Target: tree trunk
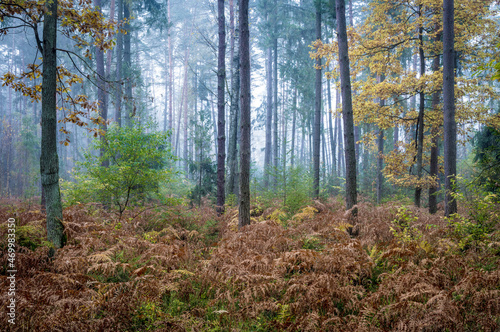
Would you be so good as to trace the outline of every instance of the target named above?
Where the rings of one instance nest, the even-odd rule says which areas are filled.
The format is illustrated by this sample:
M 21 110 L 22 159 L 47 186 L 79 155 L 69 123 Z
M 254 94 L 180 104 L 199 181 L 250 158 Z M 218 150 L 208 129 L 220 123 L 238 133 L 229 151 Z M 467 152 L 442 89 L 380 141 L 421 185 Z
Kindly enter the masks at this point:
M 279 154 L 279 147 L 278 118 L 278 60 L 277 62 L 278 54 L 277 39 L 276 34 L 273 43 L 273 53 L 274 57 L 273 76 L 273 135 L 273 164 L 275 172 L 273 174 L 273 187 L 276 191 L 277 183 L 277 175 L 279 163 L 278 164 Z M 276 33 L 276 25 L 275 27 L 275 35 Z
M 272 131 L 273 111 L 272 78 L 272 50 L 270 47 L 267 49 L 266 70 L 266 91 L 267 96 L 266 109 L 266 135 L 265 148 L 264 171 L 264 187 L 269 190 L 269 179 L 271 170 L 272 144 Z
M 417 138 L 416 142 L 417 146 L 417 178 L 420 183 L 422 177 L 423 167 L 423 153 L 424 131 L 424 122 L 425 100 L 425 95 L 423 89 L 419 94 L 419 109 L 417 125 Z M 419 38 L 420 42 L 419 47 L 420 69 L 420 78 L 425 74 L 425 60 L 423 46 L 423 27 L 419 27 Z M 415 191 L 415 205 L 419 208 L 421 205 L 421 198 L 422 186 L 418 182 Z M 420 16 L 422 11 L 421 6 L 419 9 Z
M 226 156 L 225 149 L 225 88 L 226 71 L 225 66 L 226 36 L 225 31 L 224 0 L 218 0 L 218 21 L 219 37 L 218 60 L 218 103 L 218 127 L 217 178 L 217 210 L 219 215 L 224 212 L 225 196 L 225 160 Z
M 337 23 L 337 27 L 339 50 L 339 60 L 342 100 L 342 108 L 344 127 L 344 131 L 346 174 L 346 209 L 349 210 L 354 207 L 357 203 L 356 157 L 355 152 L 354 129 L 354 125 L 352 105 L 352 96 L 350 78 L 350 74 L 348 50 L 348 42 L 346 30 L 345 5 L 345 1 L 336 1 Z M 353 215 L 357 214 L 357 210 L 352 210 Z
M 238 167 L 238 153 L 237 149 L 238 135 L 239 100 L 240 81 L 239 76 L 239 52 L 235 52 L 235 46 L 237 42 L 238 33 L 234 23 L 234 4 L 233 0 L 230 0 L 230 18 L 231 40 L 231 97 L 229 134 L 228 155 L 229 176 L 227 183 L 227 192 L 232 194 L 238 197 L 239 191 L 239 186 L 237 177 Z
M 454 89 L 454 80 L 455 76 L 454 71 L 454 0 L 443 0 L 443 7 L 444 11 L 443 18 L 443 97 L 444 119 L 444 160 L 445 182 L 445 216 L 449 216 L 457 212 L 457 203 L 453 196 L 453 192 L 457 189 L 455 187 L 456 173 L 456 158 L 457 154 L 456 143 L 457 130 L 455 116 Z
M 327 82 L 327 88 L 328 108 L 328 112 L 329 130 L 331 149 L 332 174 L 332 176 L 336 177 L 337 169 L 337 164 L 336 166 L 337 161 L 336 152 L 336 137 L 334 136 L 332 119 L 333 115 L 333 112 L 331 98 L 331 86 L 330 79 L 328 79 Z
M 43 69 L 42 92 L 42 130 L 40 163 L 41 179 L 46 201 L 47 231 L 48 240 L 53 243 L 56 248 L 61 248 L 65 242 L 63 233 L 64 229 L 62 222 L 62 208 L 59 184 L 59 163 L 57 151 L 57 111 L 56 107 L 57 67 L 56 49 L 57 31 L 57 10 L 58 4 L 57 0 L 54 0 L 46 4 L 48 10 L 44 15 L 43 42 Z
M 321 58 L 316 59 L 316 65 L 315 98 L 314 126 L 313 129 L 313 197 L 318 199 L 320 190 L 320 159 L 321 137 L 321 122 L 322 114 L 321 116 L 322 100 L 322 81 Z M 321 3 L 319 0 L 316 4 L 316 39 L 321 41 Z
M 377 179 L 376 183 L 377 199 L 377 204 L 380 204 L 382 199 L 383 193 L 383 176 L 382 171 L 383 165 L 384 131 L 379 125 L 379 129 L 377 141 L 378 150 L 377 159 Z M 385 102 L 384 98 L 379 100 L 379 105 L 381 109 L 385 106 Z M 385 78 L 382 74 L 379 78 L 379 83 L 383 82 Z
M 171 37 L 171 30 L 169 25 L 168 32 L 168 48 L 169 70 L 169 76 L 168 80 L 169 90 L 169 118 L 169 124 L 168 128 L 171 133 L 171 137 L 170 140 L 173 144 L 173 136 L 172 132 L 173 128 L 173 116 L 174 118 L 173 109 L 173 49 Z M 166 1 L 168 2 L 168 6 L 167 10 L 168 14 L 168 22 L 171 22 L 171 1 Z
M 115 121 L 117 122 L 118 126 L 122 126 L 122 106 L 121 108 L 122 101 L 122 84 L 123 54 L 123 34 L 119 32 L 117 33 L 116 56 L 116 82 L 115 111 Z M 119 22 L 123 20 L 123 0 L 118 0 L 118 20 Z
M 131 29 L 130 24 L 126 23 L 124 26 L 126 33 L 123 37 L 123 65 L 125 73 L 125 98 L 126 102 L 125 115 L 125 125 L 130 127 L 131 123 L 131 119 L 134 115 L 134 110 L 132 94 L 132 79 L 131 44 Z M 129 22 L 131 17 L 130 8 L 131 5 L 129 1 L 124 0 L 124 19 Z
M 104 52 L 96 46 L 96 61 L 97 77 L 96 81 L 97 85 L 97 92 L 99 107 L 99 113 L 104 122 L 99 128 L 105 133 L 107 129 L 107 116 L 108 110 L 106 96 L 107 92 L 106 89 L 104 61 Z M 101 0 L 94 0 L 94 5 L 97 12 L 101 13 Z M 105 149 L 103 145 L 100 151 L 101 158 L 105 153 Z M 108 162 L 103 160 L 102 166 L 108 167 Z M 104 134 L 102 138 L 104 141 Z
M 430 176 L 434 178 L 436 182 L 436 185 L 429 188 L 429 213 L 433 214 L 437 212 L 437 192 L 439 188 L 438 166 L 439 146 L 438 147 L 439 141 L 439 127 L 433 124 L 431 130 L 432 142 L 430 160 Z M 438 91 L 433 94 L 432 103 L 432 107 L 433 111 L 436 111 L 440 101 L 440 91 Z M 438 53 L 434 59 L 432 68 L 433 72 L 439 71 L 440 63 L 440 57 Z M 439 33 L 436 37 L 436 42 L 439 42 L 441 39 L 441 34 Z M 436 27 L 437 30 L 440 27 Z
M 296 86 L 294 90 L 293 103 L 293 109 L 292 124 L 292 128 L 291 149 L 291 165 L 292 169 L 294 167 L 295 157 L 295 145 L 296 127 L 296 123 L 297 103 L 297 88 Z
M 250 109 L 251 105 L 250 80 L 250 61 L 249 38 L 249 33 L 248 10 L 249 0 L 239 0 L 240 6 L 239 11 L 240 34 L 241 32 L 240 41 L 241 77 L 241 91 L 240 95 L 241 109 L 241 121 L 240 162 L 241 168 L 240 181 L 239 228 L 250 224 L 250 180 L 251 146 Z

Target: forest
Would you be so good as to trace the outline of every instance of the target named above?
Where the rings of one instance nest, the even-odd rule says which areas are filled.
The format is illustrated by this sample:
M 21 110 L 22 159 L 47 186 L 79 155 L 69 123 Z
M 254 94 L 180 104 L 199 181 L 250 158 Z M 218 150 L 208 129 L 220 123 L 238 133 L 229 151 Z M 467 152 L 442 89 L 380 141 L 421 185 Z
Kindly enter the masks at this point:
M 0 0 L 0 285 L 1 331 L 499 331 L 500 327 L 500 2 L 491 0 Z

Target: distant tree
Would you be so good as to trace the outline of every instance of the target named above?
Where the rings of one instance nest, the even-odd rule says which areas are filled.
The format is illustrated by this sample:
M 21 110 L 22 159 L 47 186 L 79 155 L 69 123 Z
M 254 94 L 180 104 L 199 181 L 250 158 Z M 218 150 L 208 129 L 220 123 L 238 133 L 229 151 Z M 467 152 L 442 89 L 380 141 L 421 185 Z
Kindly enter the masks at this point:
M 497 193 L 500 193 L 500 130 L 490 127 L 484 127 L 478 132 L 474 138 L 475 147 L 474 160 L 479 169 L 479 172 L 477 178 L 480 184 L 485 186 L 486 190 Z
M 251 105 L 250 82 L 250 60 L 249 37 L 249 26 L 248 13 L 249 0 L 240 0 L 239 16 L 240 32 L 240 45 L 239 49 L 240 53 L 241 69 L 240 75 L 241 81 L 240 103 L 241 107 L 241 126 L 240 157 L 241 172 L 240 175 L 240 193 L 239 216 L 239 228 L 250 224 L 250 164 L 251 160 L 250 156 L 251 148 L 251 120 L 250 115 Z

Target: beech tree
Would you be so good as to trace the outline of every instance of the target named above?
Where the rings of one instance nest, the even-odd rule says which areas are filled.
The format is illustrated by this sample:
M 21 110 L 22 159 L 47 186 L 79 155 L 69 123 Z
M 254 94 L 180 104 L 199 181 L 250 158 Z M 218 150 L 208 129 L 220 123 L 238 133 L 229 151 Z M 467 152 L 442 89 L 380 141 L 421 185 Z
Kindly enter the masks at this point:
M 79 8 L 70 1 L 63 1 L 51 0 L 46 2 L 28 1 L 20 1 L 0 2 L 0 22 L 7 21 L 0 31 L 2 34 L 18 28 L 27 28 L 32 30 L 37 47 L 43 57 L 42 71 L 39 64 L 33 63 L 28 65 L 26 70 L 17 75 L 11 72 L 5 73 L 2 77 L 4 84 L 29 97 L 35 102 L 42 100 L 41 122 L 42 126 L 40 169 L 42 188 L 45 197 L 48 239 L 52 242 L 55 248 L 61 248 L 64 244 L 62 217 L 62 209 L 59 182 L 59 159 L 57 149 L 57 109 L 67 110 L 68 114 L 60 122 L 65 123 L 70 122 L 87 128 L 98 137 L 98 130 L 89 127 L 90 123 L 99 126 L 105 124 L 102 117 L 91 114 L 97 112 L 96 103 L 90 103 L 86 95 L 79 95 L 75 98 L 69 94 L 71 85 L 84 82 L 81 77 L 72 73 L 62 66 L 57 65 L 57 51 L 63 51 L 72 59 L 80 56 L 69 50 L 62 50 L 57 48 L 57 33 L 58 19 L 60 19 L 64 35 L 71 37 L 75 42 L 75 47 L 86 48 L 84 57 L 91 58 L 90 46 L 94 45 L 102 49 L 111 48 L 112 42 L 108 39 L 113 35 L 115 24 L 104 20 L 101 14 L 93 8 L 90 0 L 82 1 Z M 25 83 L 25 78 L 34 79 L 42 76 L 42 83 L 31 87 Z M 40 41 L 38 31 L 43 22 L 43 37 Z M 88 33 L 94 37 L 91 43 L 83 35 Z M 58 107 L 56 97 L 61 96 L 63 105 Z M 70 133 L 62 127 L 60 131 L 67 135 Z M 82 121 L 82 117 L 88 118 L 89 122 Z M 70 143 L 67 136 L 64 145 Z M 85 21 L 89 26 L 82 25 Z M 72 107 L 64 106 L 68 104 Z

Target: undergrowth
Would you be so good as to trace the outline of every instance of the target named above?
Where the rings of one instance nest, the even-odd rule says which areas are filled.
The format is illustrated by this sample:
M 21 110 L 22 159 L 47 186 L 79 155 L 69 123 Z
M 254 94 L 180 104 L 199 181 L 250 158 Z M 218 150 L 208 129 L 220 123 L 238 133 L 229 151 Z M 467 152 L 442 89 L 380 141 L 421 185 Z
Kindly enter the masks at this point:
M 137 216 L 131 211 L 120 219 L 92 204 L 72 206 L 64 210 L 64 222 L 69 243 L 51 259 L 48 254 L 50 247 L 45 238 L 44 214 L 37 207 L 6 203 L 0 204 L 0 245 L 3 250 L 0 259 L 0 289 L 7 290 L 7 218 L 16 217 L 18 241 L 16 256 L 16 325 L 8 324 L 4 314 L 0 323 L 1 330 L 16 331 L 397 331 L 494 331 L 500 329 L 500 235 L 496 205 L 491 201 L 473 211 L 467 209 L 449 220 L 409 206 L 403 207 L 389 203 L 376 207 L 364 202 L 358 205 L 358 217 L 354 220 L 345 214 L 341 200 L 333 198 L 298 209 L 294 215 L 280 208 L 280 202 L 253 202 L 252 225 L 237 231 L 238 208 L 228 206 L 224 215 L 219 218 L 213 208 L 206 205 L 193 209 L 181 206 L 149 210 Z M 0 301 L 7 304 L 7 291 L 1 291 Z M 359 236 L 351 237 L 346 231 L 351 228 Z

